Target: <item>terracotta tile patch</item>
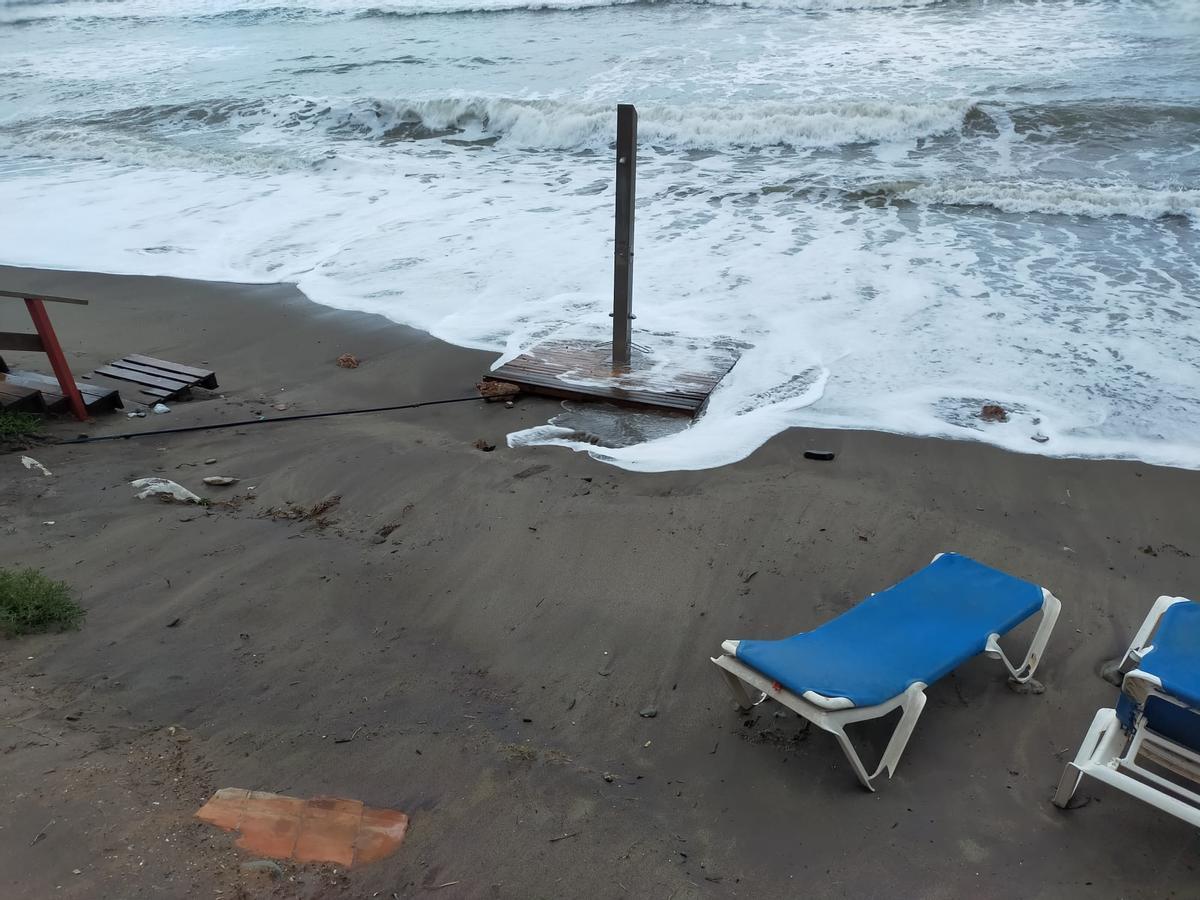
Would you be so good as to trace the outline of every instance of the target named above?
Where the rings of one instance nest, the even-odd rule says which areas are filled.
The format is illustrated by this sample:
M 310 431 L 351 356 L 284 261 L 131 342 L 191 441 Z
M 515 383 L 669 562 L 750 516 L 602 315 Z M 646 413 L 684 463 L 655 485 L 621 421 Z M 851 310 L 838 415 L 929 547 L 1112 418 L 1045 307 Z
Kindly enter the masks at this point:
M 227 830 L 236 828 L 241 819 L 245 804 L 250 792 L 243 789 L 226 788 L 218 791 L 214 795 L 196 815 L 205 821 Z
M 408 817 L 403 813 L 393 810 L 365 807 L 356 843 L 355 865 L 360 865 L 376 861 L 390 855 L 405 837 L 408 825 Z
M 360 802 L 328 798 L 315 798 L 308 803 L 302 823 L 299 837 L 292 856 L 299 862 L 330 861 L 346 866 L 352 865 L 354 858 L 354 847 L 362 817 L 363 806 Z
M 237 846 L 259 855 L 302 862 L 330 862 L 351 867 L 379 860 L 395 852 L 407 833 L 408 817 L 400 811 L 365 807 L 360 801 L 340 798 L 320 797 L 308 800 L 270 793 L 227 788 L 218 791 L 195 815 L 202 820 L 228 831 L 239 831 Z

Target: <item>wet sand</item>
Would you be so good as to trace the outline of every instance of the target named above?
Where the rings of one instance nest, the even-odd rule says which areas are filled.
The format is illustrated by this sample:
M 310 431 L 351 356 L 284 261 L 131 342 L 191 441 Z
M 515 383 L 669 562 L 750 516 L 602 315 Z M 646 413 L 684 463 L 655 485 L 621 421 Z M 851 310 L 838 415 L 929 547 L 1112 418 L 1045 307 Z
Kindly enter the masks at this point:
M 1115 698 L 1097 670 L 1121 651 L 1158 594 L 1195 594 L 1200 583 L 1200 522 L 1188 503 L 1200 489 L 1200 473 L 1121 462 L 1054 460 L 976 445 L 860 432 L 788 431 L 739 464 L 702 472 L 632 474 L 559 448 L 507 449 L 504 434 L 553 416 L 555 402 L 525 398 L 513 409 L 476 403 L 29 451 L 55 474 L 47 479 L 0 455 L 0 564 L 30 563 L 72 584 L 89 613 L 82 631 L 0 642 L 0 895 L 15 897 L 646 897 L 1196 897 L 1195 829 L 1092 782 L 1080 789 L 1087 806 L 1064 814 L 1048 798 L 1096 709 Z M 493 356 L 452 347 L 376 317 L 316 307 L 288 286 L 246 286 L 0 268 L 0 286 L 91 298 L 91 306 L 50 309 L 77 373 L 130 351 L 214 368 L 222 389 L 142 420 L 105 415 L 86 427 L 64 419 L 50 435 L 98 434 L 468 395 Z M 813 627 L 949 549 L 1052 588 L 1064 608 L 1038 676 L 1046 693 L 1022 696 L 1008 689 L 998 664 L 979 657 L 929 689 L 929 702 L 895 776 L 872 795 L 859 787 L 832 738 L 767 704 L 737 715 L 709 659 L 724 638 L 780 636 Z M 355 871 L 287 865 L 277 882 L 240 872 L 232 837 L 191 818 L 219 787 L 347 797 L 410 814 L 411 834 L 395 856 Z M 157 473 L 230 505 L 207 509 L 134 500 L 129 480 Z M 341 497 L 320 522 L 278 514 Z M 0 306 L 0 330 L 24 329 L 19 306 Z M 214 473 L 242 478 L 233 488 L 205 488 L 199 479 Z M 804 460 L 807 448 L 835 449 L 834 462 Z M 339 353 L 359 356 L 359 369 L 337 368 Z

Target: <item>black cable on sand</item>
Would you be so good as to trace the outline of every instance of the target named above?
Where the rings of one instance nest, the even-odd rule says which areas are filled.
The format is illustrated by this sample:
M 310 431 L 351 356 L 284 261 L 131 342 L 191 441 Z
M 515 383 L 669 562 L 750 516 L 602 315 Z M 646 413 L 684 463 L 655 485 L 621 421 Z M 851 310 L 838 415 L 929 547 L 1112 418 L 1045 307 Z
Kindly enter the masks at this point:
M 56 442 L 60 445 L 82 444 L 211 430 L 352 415 L 404 410 L 430 406 L 469 402 L 478 402 L 487 399 L 480 396 L 423 401 L 398 405 L 300 414 L 267 418 L 261 418 L 145 431 L 93 436 L 82 435 L 76 438 Z

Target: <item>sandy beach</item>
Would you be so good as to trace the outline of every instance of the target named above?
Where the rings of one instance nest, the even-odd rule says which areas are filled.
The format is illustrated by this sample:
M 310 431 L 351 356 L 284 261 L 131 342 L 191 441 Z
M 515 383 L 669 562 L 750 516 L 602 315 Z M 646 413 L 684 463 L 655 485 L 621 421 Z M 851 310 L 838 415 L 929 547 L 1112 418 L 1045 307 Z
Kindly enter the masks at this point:
M 0 891 L 4 897 L 342 897 L 537 898 L 702 897 L 1196 897 L 1196 830 L 1112 790 L 1085 781 L 1082 808 L 1063 813 L 1049 799 L 1096 709 L 1116 699 L 1097 671 L 1120 653 L 1157 595 L 1197 593 L 1200 582 L 1200 523 L 1189 501 L 1200 491 L 1200 473 L 1124 462 L 1047 459 L 983 446 L 863 432 L 785 431 L 741 463 L 707 471 L 636 475 L 558 448 L 507 449 L 505 434 L 552 417 L 555 402 L 523 397 L 514 408 L 477 403 L 80 445 L 43 444 L 28 451 L 54 474 L 47 478 L 0 454 L 0 565 L 32 565 L 71 584 L 89 616 L 80 631 L 0 642 Z M 495 357 L 446 345 L 381 318 L 317 307 L 292 288 L 0 268 L 0 287 L 88 298 L 91 305 L 50 310 L 76 373 L 134 351 L 215 369 L 222 387 L 142 420 L 107 414 L 84 426 L 64 417 L 46 430 L 51 439 L 468 396 Z M 896 775 L 872 795 L 859 787 L 833 740 L 769 703 L 740 717 L 708 659 L 724 639 L 783 636 L 813 627 L 951 549 L 1053 589 L 1064 608 L 1038 676 L 1043 695 L 1010 691 L 998 663 L 979 657 L 936 684 Z M 356 870 L 285 864 L 283 878 L 263 882 L 241 871 L 232 836 L 194 820 L 199 805 L 222 786 L 354 798 L 411 815 L 411 833 L 395 856 Z M 135 499 L 130 480 L 160 474 L 224 504 L 204 509 Z M 0 306 L 0 331 L 25 328 L 19 304 Z M 340 498 L 317 520 L 285 514 Z M 205 488 L 210 473 L 242 479 L 230 488 Z M 10 364 L 45 366 L 37 356 L 4 353 Z M 804 459 L 811 448 L 836 450 L 832 463 Z M 357 370 L 334 365 L 343 352 L 362 360 Z

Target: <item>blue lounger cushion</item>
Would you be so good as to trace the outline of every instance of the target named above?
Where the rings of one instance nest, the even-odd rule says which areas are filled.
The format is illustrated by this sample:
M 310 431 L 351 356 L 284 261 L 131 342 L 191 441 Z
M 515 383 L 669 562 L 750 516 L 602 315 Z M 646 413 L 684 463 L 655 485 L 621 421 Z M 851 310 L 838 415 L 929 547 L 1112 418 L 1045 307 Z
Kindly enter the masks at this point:
M 848 698 L 857 708 L 883 703 L 899 695 L 915 682 L 932 683 L 984 649 L 992 633 L 1003 635 L 1043 607 L 1043 588 L 957 554 L 947 553 L 899 583 L 876 594 L 813 631 L 774 641 L 743 640 L 737 645 L 736 658 L 796 694 L 812 691 L 826 698 Z
M 1144 653 L 1137 669 L 1158 678 L 1161 683 L 1161 692 L 1194 709 L 1200 709 L 1200 604 L 1193 602 L 1175 603 L 1165 610 L 1150 641 L 1151 650 Z M 1200 716 L 1160 698 L 1150 697 L 1144 708 L 1149 727 L 1162 735 L 1192 748 L 1200 749 Z M 1117 705 L 1118 717 L 1127 731 L 1133 727 L 1136 714 L 1141 707 L 1123 693 Z

